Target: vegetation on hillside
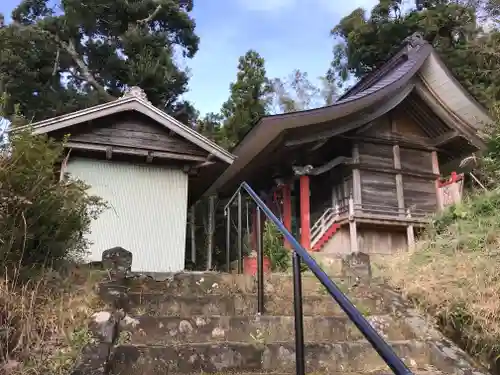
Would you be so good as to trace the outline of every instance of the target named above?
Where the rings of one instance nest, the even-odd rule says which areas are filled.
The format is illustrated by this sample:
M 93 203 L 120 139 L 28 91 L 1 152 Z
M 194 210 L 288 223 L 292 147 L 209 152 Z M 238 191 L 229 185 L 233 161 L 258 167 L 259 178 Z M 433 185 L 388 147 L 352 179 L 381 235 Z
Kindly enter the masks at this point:
M 62 160 L 63 146 L 42 136 L 32 135 L 28 130 L 11 136 L 8 144 L 4 143 L 0 146 L 0 373 L 17 374 L 67 374 L 83 347 L 91 338 L 87 328 L 87 321 L 98 305 L 93 290 L 96 273 L 77 265 L 78 260 L 87 253 L 87 241 L 84 236 L 88 232 L 90 223 L 107 205 L 99 198 L 88 194 L 86 185 L 78 181 L 61 181 L 53 167 Z
M 461 204 L 452 206 L 436 217 L 421 238 L 415 251 L 385 258 L 383 263 L 377 265 L 388 282 L 399 289 L 419 307 L 435 318 L 442 331 L 490 368 L 497 374 L 500 370 L 496 360 L 500 357 L 500 271 L 499 267 L 500 255 L 500 184 L 498 178 L 500 167 L 500 122 L 497 123 L 489 136 L 489 150 L 484 156 L 478 159 L 477 173 L 490 190 L 469 191 Z

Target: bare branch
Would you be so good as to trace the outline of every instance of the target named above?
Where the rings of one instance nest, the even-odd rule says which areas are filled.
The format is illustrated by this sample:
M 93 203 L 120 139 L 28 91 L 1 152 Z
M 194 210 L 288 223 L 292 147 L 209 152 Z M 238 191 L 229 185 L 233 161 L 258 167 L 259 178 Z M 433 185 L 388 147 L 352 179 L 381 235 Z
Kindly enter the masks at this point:
M 163 6 L 162 4 L 161 4 L 157 6 L 157 7 L 147 18 L 140 20 L 137 21 L 137 23 L 141 25 L 151 22 L 158 14 L 161 10 Z
M 76 50 L 75 46 L 72 40 L 68 42 L 63 41 L 57 34 L 53 34 L 46 30 L 42 29 L 36 25 L 32 25 L 26 26 L 14 21 L 10 24 L 19 29 L 29 28 L 30 27 L 35 30 L 47 36 L 52 39 L 55 43 L 66 51 L 71 57 L 80 70 L 83 76 L 83 80 L 87 82 L 104 98 L 110 101 L 117 99 L 108 93 L 104 87 L 98 82 L 92 74 L 83 60 Z
M 54 63 L 53 69 L 52 76 L 55 76 L 58 70 L 60 55 L 60 50 L 58 47 Z

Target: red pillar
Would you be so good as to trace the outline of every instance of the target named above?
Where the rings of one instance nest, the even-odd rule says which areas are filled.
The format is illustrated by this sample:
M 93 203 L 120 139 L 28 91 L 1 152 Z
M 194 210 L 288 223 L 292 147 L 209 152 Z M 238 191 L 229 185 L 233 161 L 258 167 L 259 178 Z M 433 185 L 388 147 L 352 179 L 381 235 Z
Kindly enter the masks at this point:
M 292 218 L 291 195 L 291 188 L 289 184 L 285 184 L 282 188 L 283 202 L 283 222 L 286 229 L 291 232 L 292 226 Z M 291 245 L 285 239 L 284 245 L 287 249 L 291 249 Z
M 305 175 L 300 176 L 300 226 L 301 230 L 300 234 L 301 244 L 306 250 L 310 251 L 310 185 L 309 176 Z
M 256 227 L 257 223 L 257 210 L 256 208 L 252 210 L 252 221 L 251 240 L 251 248 L 256 251 L 257 249 L 257 234 L 258 232 Z

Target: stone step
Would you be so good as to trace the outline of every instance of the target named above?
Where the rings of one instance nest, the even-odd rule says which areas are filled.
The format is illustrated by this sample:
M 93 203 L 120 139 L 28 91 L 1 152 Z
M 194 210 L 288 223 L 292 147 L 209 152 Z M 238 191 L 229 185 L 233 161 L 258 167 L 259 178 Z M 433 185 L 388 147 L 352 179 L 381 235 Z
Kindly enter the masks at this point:
M 131 292 L 151 292 L 160 291 L 172 294 L 190 294 L 201 295 L 210 294 L 255 293 L 257 290 L 257 284 L 256 277 L 245 275 L 222 273 L 209 272 L 199 273 L 190 273 L 186 272 L 173 275 L 168 278 L 159 278 L 157 279 L 140 277 L 127 279 L 127 286 Z M 291 274 L 271 274 L 265 276 L 265 290 L 269 293 L 277 293 L 287 295 L 293 295 L 293 278 Z M 310 294 L 326 293 L 325 289 L 317 278 L 313 275 L 303 275 L 302 280 L 302 287 L 304 295 Z M 351 284 L 354 278 L 333 278 L 341 290 L 348 291 Z M 107 284 L 103 283 L 102 287 L 106 288 Z
M 155 317 L 146 315 L 124 320 L 122 331 L 131 343 L 146 345 L 166 345 L 183 343 L 218 342 L 222 341 L 255 343 L 260 342 L 293 341 L 295 332 L 293 316 L 215 316 L 208 317 L 200 316 L 188 318 L 176 317 Z M 338 316 L 334 317 L 306 316 L 304 320 L 305 341 L 310 342 L 334 342 L 364 339 L 362 335 L 347 317 Z M 389 316 L 385 315 L 369 316 L 368 319 L 375 329 L 387 340 L 402 340 L 415 338 L 412 332 Z
M 233 316 L 253 314 L 257 312 L 257 294 L 212 295 L 198 296 L 174 295 L 163 293 L 135 293 L 128 293 L 126 309 L 135 315 L 171 316 L 216 315 L 229 315 Z M 396 306 L 392 300 L 379 295 L 364 296 L 356 294 L 351 297 L 351 301 L 363 315 L 383 315 L 395 311 Z M 303 309 L 304 315 L 317 316 L 315 315 L 332 316 L 344 313 L 334 299 L 329 296 L 319 295 L 308 295 L 303 297 Z M 266 315 L 293 315 L 293 296 L 285 296 L 278 294 L 272 294 L 265 299 Z
M 254 344 L 225 342 L 218 344 L 211 343 L 158 346 L 132 345 L 122 345 L 116 346 L 111 363 L 111 375 L 137 375 L 141 374 L 156 375 L 170 373 L 189 373 L 202 371 L 206 373 L 239 372 L 295 372 L 295 351 L 293 342 L 265 344 Z M 367 372 L 382 371 L 390 373 L 389 369 L 368 342 L 364 341 L 338 343 L 311 343 L 306 345 L 306 371 L 311 372 Z M 393 348 L 409 367 L 416 369 L 425 369 L 432 364 L 432 354 L 425 343 L 417 341 L 399 341 L 391 343 Z
M 381 371 L 359 372 L 327 372 L 315 371 L 312 375 L 394 375 L 390 370 L 379 370 Z M 282 372 L 220 372 L 215 374 L 245 375 L 295 375 L 296 373 L 288 372 L 290 373 Z M 436 369 L 429 365 L 429 369 L 417 369 L 413 371 L 413 375 L 440 375 L 444 373 Z M 192 372 L 186 375 L 205 375 L 206 373 L 202 371 L 198 372 Z M 171 373 L 168 375 L 181 375 L 178 373 Z

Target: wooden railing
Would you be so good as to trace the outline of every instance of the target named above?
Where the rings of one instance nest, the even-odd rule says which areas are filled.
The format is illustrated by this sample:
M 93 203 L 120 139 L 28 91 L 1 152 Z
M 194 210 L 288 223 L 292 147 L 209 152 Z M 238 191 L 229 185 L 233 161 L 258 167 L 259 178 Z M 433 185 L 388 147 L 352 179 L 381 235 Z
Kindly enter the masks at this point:
M 321 238 L 328 229 L 339 219 L 340 215 L 348 213 L 348 204 L 349 198 L 344 200 L 332 207 L 327 208 L 322 215 L 314 224 L 311 229 L 311 246 L 314 246 Z
M 426 210 L 411 208 L 400 208 L 389 205 L 382 205 L 362 203 L 363 204 L 354 204 L 353 198 L 348 198 L 333 207 L 328 207 L 321 216 L 314 224 L 311 228 L 311 247 L 315 245 L 334 223 L 347 217 L 353 218 L 359 215 L 373 215 L 374 218 L 380 218 L 399 219 L 407 221 L 423 221 L 433 213 Z

